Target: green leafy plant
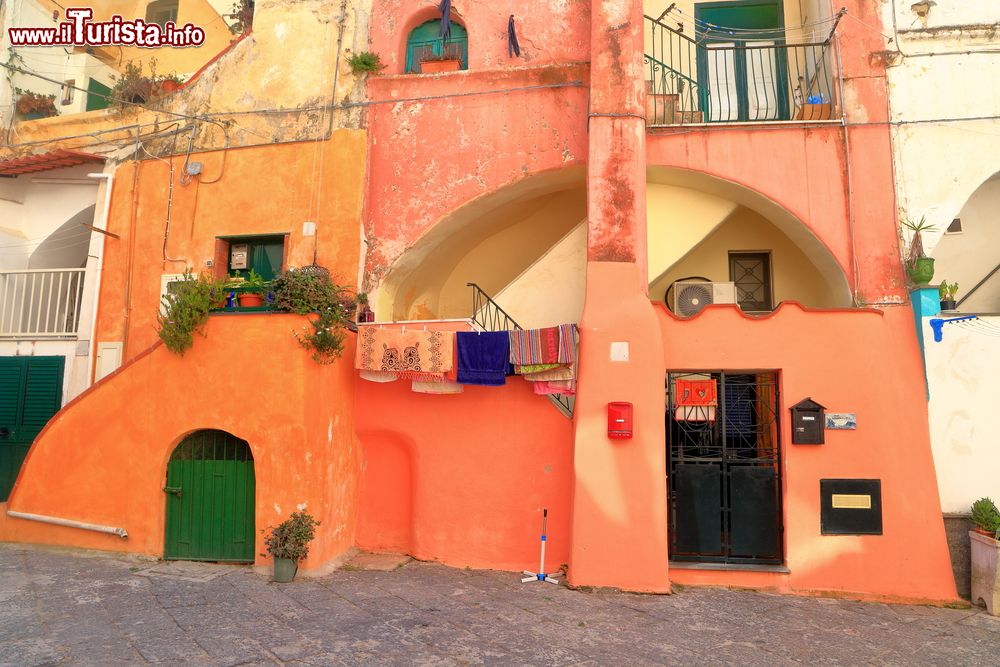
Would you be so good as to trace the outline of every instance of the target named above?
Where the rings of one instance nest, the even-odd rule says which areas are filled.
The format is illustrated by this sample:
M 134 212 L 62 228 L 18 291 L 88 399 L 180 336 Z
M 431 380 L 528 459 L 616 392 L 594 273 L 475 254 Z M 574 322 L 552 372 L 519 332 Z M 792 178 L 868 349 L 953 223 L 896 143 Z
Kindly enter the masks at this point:
M 270 528 L 268 532 L 262 529 L 261 533 L 267 533 L 264 541 L 267 552 L 271 557 L 289 559 L 297 562 L 307 557 L 309 548 L 308 544 L 315 538 L 315 530 L 321 523 L 305 511 L 296 511 L 287 519 L 276 526 Z
M 114 76 L 115 84 L 108 96 L 108 101 L 113 108 L 119 111 L 126 110 L 138 105 L 146 105 L 157 100 L 177 86 L 164 87 L 163 83 L 168 81 L 179 85 L 183 80 L 176 74 L 160 74 L 156 72 L 157 62 L 156 58 L 152 58 L 148 61 L 149 73 L 145 75 L 142 64 L 130 61 L 126 64 L 125 69 L 120 75 Z
M 207 274 L 196 276 L 189 270 L 185 272 L 183 280 L 172 283 L 168 292 L 162 299 L 163 307 L 157 317 L 157 332 L 159 337 L 170 351 L 181 355 L 192 346 L 194 333 L 204 334 L 204 327 L 210 311 L 218 305 L 225 297 L 224 282 L 216 279 Z
M 936 227 L 927 223 L 925 215 L 919 222 L 914 222 L 908 218 L 901 221 L 901 225 L 912 232 L 912 236 L 908 253 L 907 262 L 912 264 L 917 259 L 926 257 L 923 246 L 922 237 L 922 232 L 932 232 L 936 231 Z
M 309 330 L 295 332 L 295 336 L 302 346 L 312 351 L 313 360 L 321 364 L 331 364 L 342 355 L 345 327 L 354 313 L 355 300 L 347 288 L 332 282 L 326 269 L 307 267 L 302 269 L 290 269 L 276 276 L 272 283 L 273 298 L 272 305 L 278 309 L 302 315 L 313 315 Z
M 1000 532 L 1000 512 L 994 502 L 989 498 L 981 498 L 972 504 L 970 520 L 982 531 L 996 535 Z
M 939 296 L 942 301 L 946 300 L 951 301 L 955 300 L 959 287 L 958 283 L 949 283 L 943 280 L 939 287 Z
M 375 53 L 365 51 L 352 55 L 349 60 L 349 64 L 356 75 L 364 72 L 377 74 L 387 66 L 382 63 L 379 55 Z
M 255 270 L 251 269 L 243 281 L 239 286 L 243 287 L 245 292 L 256 293 L 263 293 L 266 289 L 268 284 L 261 275 L 257 274 Z

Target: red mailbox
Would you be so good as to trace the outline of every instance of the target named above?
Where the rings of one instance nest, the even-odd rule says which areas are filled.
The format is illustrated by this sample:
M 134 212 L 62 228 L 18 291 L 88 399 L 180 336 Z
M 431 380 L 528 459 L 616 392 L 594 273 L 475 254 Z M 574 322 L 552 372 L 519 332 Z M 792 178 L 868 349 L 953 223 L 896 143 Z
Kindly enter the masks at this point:
M 608 437 L 615 439 L 627 439 L 633 437 L 633 407 L 631 403 L 627 402 L 613 402 L 608 404 Z

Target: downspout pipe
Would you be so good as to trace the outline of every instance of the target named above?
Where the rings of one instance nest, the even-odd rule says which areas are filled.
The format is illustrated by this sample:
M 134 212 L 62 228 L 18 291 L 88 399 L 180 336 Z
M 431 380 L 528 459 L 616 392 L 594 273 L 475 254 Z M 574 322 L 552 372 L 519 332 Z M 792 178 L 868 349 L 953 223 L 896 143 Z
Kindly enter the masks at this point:
M 100 525 L 67 519 L 8 510 L 7 515 L 14 518 L 67 527 L 115 535 L 123 539 L 128 539 L 128 534 L 125 528 Z
M 94 381 L 94 373 L 96 362 L 96 325 L 101 288 L 104 246 L 106 239 L 102 239 L 102 249 L 97 258 L 95 270 L 96 274 L 90 332 L 90 350 L 88 364 L 87 385 L 91 386 Z M 97 229 L 106 231 L 108 224 L 112 191 L 114 179 L 114 175 L 109 173 L 89 173 L 88 178 L 104 180 L 105 192 L 103 207 L 99 221 L 95 221 Z

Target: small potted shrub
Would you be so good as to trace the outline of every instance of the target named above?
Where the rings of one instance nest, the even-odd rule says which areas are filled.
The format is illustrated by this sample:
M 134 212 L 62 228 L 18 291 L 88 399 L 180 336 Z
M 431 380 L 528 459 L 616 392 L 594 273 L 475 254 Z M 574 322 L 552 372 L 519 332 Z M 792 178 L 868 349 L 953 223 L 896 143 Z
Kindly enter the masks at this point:
M 360 323 L 375 322 L 374 312 L 371 310 L 367 293 L 363 292 L 359 292 L 356 297 L 357 309 L 357 322 Z
M 294 332 L 300 344 L 311 351 L 313 360 L 320 364 L 331 364 L 341 356 L 345 337 L 345 327 L 352 319 L 356 310 L 356 302 L 347 288 L 332 281 L 328 271 L 322 267 L 315 266 L 287 270 L 276 276 L 272 283 L 273 295 L 273 307 L 279 310 L 309 316 L 309 328 Z
M 265 293 L 269 284 L 252 269 L 240 285 L 243 291 L 240 292 L 238 297 L 240 308 L 255 307 L 259 307 L 264 305 L 265 297 Z
M 308 555 L 308 546 L 315 536 L 315 528 L 321 524 L 312 516 L 304 511 L 297 511 L 292 513 L 290 518 L 271 528 L 264 541 L 267 552 L 273 559 L 273 577 L 275 582 L 288 583 L 293 580 L 297 570 L 297 563 Z
M 922 217 L 918 223 L 908 219 L 901 221 L 902 226 L 912 232 L 912 237 L 906 262 L 907 272 L 912 282 L 918 286 L 928 285 L 934 275 L 934 259 L 926 256 L 924 252 L 922 240 L 922 232 L 932 232 L 937 229 L 926 222 L 926 218 Z
M 57 110 L 55 106 L 55 95 L 44 95 L 30 91 L 15 89 L 17 95 L 16 110 L 25 120 L 34 120 L 42 118 L 51 117 L 57 115 Z
M 971 544 L 971 582 L 972 602 L 975 604 L 982 599 L 991 615 L 1000 615 L 1000 572 L 998 572 L 998 562 L 1000 556 L 1000 512 L 992 500 L 988 498 L 978 499 L 972 506 L 970 518 L 976 528 L 969 533 Z
M 940 305 L 941 311 L 951 311 L 956 310 L 957 306 L 956 297 L 959 287 L 958 283 L 949 283 L 943 280 L 939 287 Z

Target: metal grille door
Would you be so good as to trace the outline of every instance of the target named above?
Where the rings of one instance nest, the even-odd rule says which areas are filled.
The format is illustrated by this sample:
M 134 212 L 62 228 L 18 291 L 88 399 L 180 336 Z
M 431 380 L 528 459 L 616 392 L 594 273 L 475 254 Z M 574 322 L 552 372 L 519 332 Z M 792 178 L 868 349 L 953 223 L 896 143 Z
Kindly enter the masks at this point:
M 182 441 L 174 451 L 168 464 L 166 488 L 167 498 L 166 512 L 165 559 L 240 562 L 253 562 L 255 538 L 255 482 L 253 457 L 247 442 L 223 431 L 207 430 L 193 433 Z
M 780 490 L 780 459 L 777 379 L 773 372 L 738 373 L 704 372 L 700 373 L 670 373 L 667 377 L 667 452 L 669 463 L 670 555 L 673 560 L 706 562 L 779 564 L 783 561 Z

